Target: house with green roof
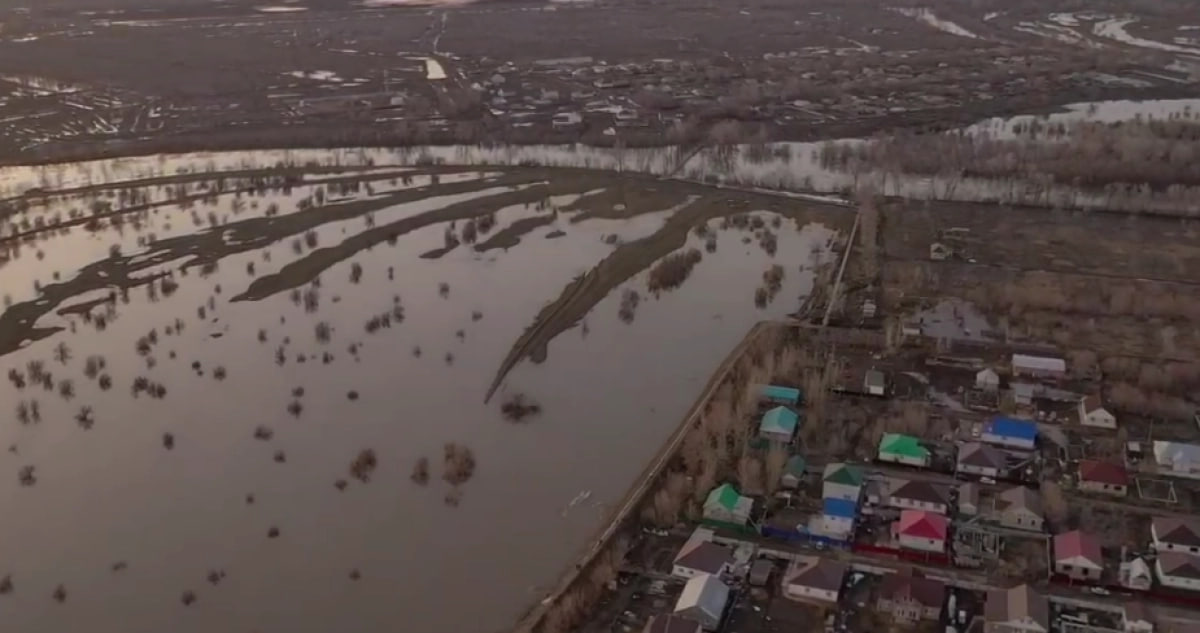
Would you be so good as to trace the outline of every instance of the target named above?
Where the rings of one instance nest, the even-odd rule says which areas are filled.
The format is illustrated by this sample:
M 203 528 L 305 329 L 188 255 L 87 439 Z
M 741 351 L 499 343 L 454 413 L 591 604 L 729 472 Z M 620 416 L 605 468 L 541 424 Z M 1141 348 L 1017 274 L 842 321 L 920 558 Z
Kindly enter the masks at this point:
M 799 455 L 793 455 L 788 460 L 785 465 L 780 482 L 781 487 L 788 489 L 794 489 L 798 488 L 805 477 L 806 462 L 803 456 Z
M 865 478 L 865 474 L 861 466 L 837 462 L 826 465 L 823 474 L 823 499 L 844 499 L 857 503 L 860 498 Z
M 878 451 L 878 461 L 924 467 L 928 467 L 931 459 L 930 451 L 922 445 L 919 439 L 913 436 L 895 433 L 885 433 L 881 439 Z
M 783 406 L 778 406 L 767 411 L 761 418 L 759 429 L 759 436 L 768 440 L 781 443 L 790 443 L 798 427 L 799 417 L 797 413 Z
M 753 499 L 741 495 L 733 485 L 726 483 L 713 489 L 709 494 L 703 506 L 703 520 L 724 524 L 743 526 L 748 522 L 753 505 Z

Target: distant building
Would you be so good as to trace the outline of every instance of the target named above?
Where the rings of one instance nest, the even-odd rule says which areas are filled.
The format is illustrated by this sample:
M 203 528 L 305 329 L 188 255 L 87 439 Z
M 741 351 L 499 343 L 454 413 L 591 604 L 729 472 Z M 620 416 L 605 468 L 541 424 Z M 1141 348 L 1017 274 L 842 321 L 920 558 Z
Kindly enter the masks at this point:
M 1060 358 L 1034 356 L 1015 353 L 1012 357 L 1012 372 L 1014 376 L 1025 376 L 1044 379 L 1060 379 L 1066 376 L 1067 367 L 1065 361 Z
M 823 498 L 839 498 L 858 502 L 862 491 L 864 476 L 862 468 L 856 465 L 838 462 L 826 465 L 823 475 Z
M 1080 400 L 1078 412 L 1081 425 L 1100 428 L 1113 429 L 1117 428 L 1117 421 L 1115 416 L 1103 406 L 1100 394 L 1091 394 Z
M 838 561 L 822 558 L 814 558 L 805 563 L 794 562 L 785 575 L 782 583 L 784 595 L 791 599 L 809 601 L 828 604 L 836 604 L 840 596 L 840 592 L 847 569 L 847 564 Z
M 799 417 L 795 412 L 783 406 L 778 406 L 769 410 L 762 416 L 759 426 L 759 437 L 775 442 L 786 444 L 791 442 L 797 428 Z
M 659 614 L 651 617 L 642 633 L 701 633 L 702 629 L 701 625 L 695 621 L 679 615 L 669 615 Z
M 730 484 L 726 483 L 712 490 L 704 503 L 702 512 L 705 520 L 744 526 L 748 521 L 753 507 L 753 500 L 743 496 Z
M 709 631 L 716 630 L 719 626 L 729 598 L 730 590 L 716 575 L 700 575 L 688 580 L 675 606 L 674 613 L 699 623 L 702 629 Z
M 1126 496 L 1128 486 L 1128 475 L 1124 466 L 1093 460 L 1081 460 L 1078 469 L 1079 482 L 1078 487 L 1083 491 L 1102 493 L 1117 496 Z
M 732 551 L 727 547 L 708 541 L 693 538 L 684 544 L 678 553 L 673 563 L 672 575 L 680 578 L 689 579 L 704 575 L 719 575 L 729 570 L 734 561 Z
M 1054 569 L 1056 573 L 1065 575 L 1077 580 L 1100 580 L 1103 574 L 1104 567 L 1100 543 L 1095 536 L 1078 530 L 1057 534 L 1053 539 L 1054 553 Z
M 1159 468 L 1159 474 L 1191 478 L 1200 478 L 1200 446 L 1185 443 L 1165 441 L 1153 441 L 1154 458 Z
M 1200 554 L 1200 518 L 1156 517 L 1151 520 L 1151 533 L 1154 549 L 1159 552 L 1181 552 L 1193 554 Z
M 892 537 L 902 548 L 928 552 L 941 553 L 945 552 L 948 533 L 948 520 L 943 516 L 935 513 L 915 510 L 903 510 L 899 518 L 892 526 Z
M 1155 565 L 1157 574 L 1161 583 L 1165 586 L 1173 588 L 1194 591 L 1200 590 L 1200 556 L 1171 551 L 1164 551 L 1159 553 Z
M 884 575 L 880 584 L 878 607 L 880 611 L 892 614 L 897 621 L 909 623 L 921 620 L 938 620 L 945 597 L 945 584 L 938 580 L 917 576 L 908 567 L 894 573 Z
M 795 406 L 800 402 L 801 396 L 801 389 L 774 385 L 763 385 L 760 392 L 762 398 L 773 403 L 784 405 Z
M 990 368 L 986 368 L 976 373 L 975 382 L 976 387 L 982 390 L 991 392 L 995 392 L 999 390 L 1000 382 L 999 374 Z
M 1038 493 L 1023 486 L 1015 486 L 1000 493 L 995 499 L 996 518 L 1000 524 L 1006 527 L 1035 531 L 1042 531 L 1044 522 L 1041 499 Z
M 1050 632 L 1049 605 L 1045 597 L 1037 593 L 1027 585 L 1023 584 L 1006 590 L 992 590 L 988 592 L 984 613 L 984 633 L 1046 633 Z
M 800 455 L 792 455 L 785 464 L 784 470 L 781 476 L 781 486 L 786 489 L 793 490 L 798 488 L 805 479 L 805 475 L 806 463 L 804 457 Z
M 894 433 L 885 433 L 880 441 L 878 456 L 879 461 L 904 464 L 922 467 L 927 467 L 931 459 L 930 451 L 922 445 L 919 439 L 912 436 Z
M 999 477 L 1005 470 L 1006 458 L 1003 452 L 991 446 L 977 442 L 969 442 L 961 445 L 958 451 L 956 466 L 956 473 L 993 478 Z
M 943 515 L 948 513 L 950 502 L 950 491 L 945 485 L 924 480 L 908 480 L 897 478 L 891 480 L 886 496 L 887 505 L 898 508 L 932 512 Z
M 991 419 L 985 423 L 981 437 L 983 442 L 995 445 L 1019 449 L 1030 450 L 1035 449 L 1038 433 L 1037 424 L 1032 421 L 998 416 Z

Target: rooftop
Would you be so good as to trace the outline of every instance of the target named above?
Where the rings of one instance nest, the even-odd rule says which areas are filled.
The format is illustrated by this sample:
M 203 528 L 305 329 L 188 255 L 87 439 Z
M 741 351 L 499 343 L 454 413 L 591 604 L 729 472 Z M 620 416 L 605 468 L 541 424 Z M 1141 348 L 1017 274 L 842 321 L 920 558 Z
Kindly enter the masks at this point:
M 919 439 L 913 436 L 893 433 L 886 433 L 881 439 L 878 452 L 913 458 L 922 459 L 927 459 L 930 454 L 929 450 L 922 446 Z
M 814 588 L 829 591 L 840 591 L 844 576 L 848 568 L 845 563 L 822 558 L 815 558 L 807 563 L 794 563 L 787 573 L 785 582 L 788 584 Z
M 1001 511 L 1018 510 L 1024 510 L 1038 515 L 1042 515 L 1042 504 L 1040 496 L 1032 490 L 1023 486 L 1015 486 L 1000 493 L 996 498 L 996 508 Z
M 1028 618 L 1039 624 L 1044 630 L 1049 630 L 1049 607 L 1046 598 L 1036 593 L 1029 585 L 1023 584 L 1006 590 L 995 590 L 989 591 L 985 608 L 985 621 L 990 622 L 1008 622 Z
M 823 481 L 829 483 L 833 483 L 856 486 L 861 486 L 864 479 L 864 474 L 862 468 L 856 465 L 844 463 L 831 463 L 826 466 L 823 475 Z
M 779 434 L 791 434 L 795 432 L 799 419 L 796 413 L 785 407 L 780 406 L 771 409 L 764 414 L 760 423 L 760 431 L 765 432 Z
M 914 575 L 911 569 L 907 568 L 894 573 L 884 575 L 880 587 L 880 597 L 886 599 L 894 601 L 903 601 L 910 600 L 928 608 L 935 608 L 941 605 L 945 597 L 945 584 L 938 580 Z
M 1064 360 L 1060 358 L 1034 356 L 1021 354 L 1014 354 L 1012 358 L 1012 364 L 1016 367 L 1041 371 L 1066 372 L 1066 364 Z
M 1128 485 L 1128 475 L 1124 466 L 1093 460 L 1081 460 L 1079 464 L 1079 476 L 1080 480 L 1122 486 Z
M 919 538 L 945 540 L 948 532 L 948 521 L 944 516 L 930 512 L 914 510 L 903 510 L 894 530 L 901 535 Z
M 958 454 L 958 462 L 967 465 L 999 469 L 1003 467 L 1006 461 L 1004 453 L 992 446 L 976 442 L 971 442 L 961 445 Z
M 856 503 L 845 499 L 835 498 L 827 498 L 823 500 L 823 514 L 830 516 L 844 518 L 853 518 L 857 515 L 858 507 Z
M 1200 519 L 1196 518 L 1160 517 L 1153 517 L 1152 522 L 1152 531 L 1157 540 L 1191 547 L 1200 545 Z
M 1005 437 L 1027 440 L 1035 440 L 1038 434 L 1037 424 L 1032 421 L 998 416 L 990 420 L 985 424 L 984 433 Z
M 726 547 L 707 541 L 692 540 L 684 544 L 674 560 L 675 565 L 711 574 L 718 574 L 724 566 L 733 562 L 732 552 Z
M 946 486 L 923 480 L 915 480 L 893 479 L 888 494 L 901 499 L 907 499 L 929 503 L 948 505 L 950 501 L 950 492 Z
M 1158 554 L 1158 563 L 1163 574 L 1167 575 L 1192 579 L 1200 579 L 1200 557 L 1180 552 L 1165 551 Z
M 1057 534 L 1054 538 L 1054 556 L 1057 561 L 1080 558 L 1099 568 L 1103 568 L 1103 560 L 1100 543 L 1095 536 L 1078 530 Z

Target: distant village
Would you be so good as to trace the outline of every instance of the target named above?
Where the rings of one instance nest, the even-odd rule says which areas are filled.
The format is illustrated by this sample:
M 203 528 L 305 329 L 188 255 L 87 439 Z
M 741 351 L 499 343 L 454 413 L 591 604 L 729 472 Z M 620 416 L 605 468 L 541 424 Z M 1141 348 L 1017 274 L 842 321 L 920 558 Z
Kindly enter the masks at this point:
M 913 394 L 915 386 L 960 421 L 957 431 L 932 434 L 883 432 L 865 460 L 826 461 L 801 438 L 808 416 L 803 386 L 784 382 L 758 386 L 752 450 L 787 452 L 783 468 L 768 468 L 761 485 L 724 480 L 706 495 L 699 524 L 648 533 L 647 566 L 622 570 L 610 630 L 673 633 L 783 631 L 937 631 L 941 633 L 1142 633 L 1200 630 L 1200 518 L 1189 515 L 1191 495 L 1200 490 L 1200 445 L 1171 441 L 1140 441 L 1128 436 L 1115 412 L 1057 356 L 1013 353 L 988 367 L 943 353 L 926 359 L 927 372 L 898 371 L 876 355 L 848 363 L 831 388 L 835 398 L 881 408 Z M 824 416 L 825 432 L 839 433 L 832 418 Z

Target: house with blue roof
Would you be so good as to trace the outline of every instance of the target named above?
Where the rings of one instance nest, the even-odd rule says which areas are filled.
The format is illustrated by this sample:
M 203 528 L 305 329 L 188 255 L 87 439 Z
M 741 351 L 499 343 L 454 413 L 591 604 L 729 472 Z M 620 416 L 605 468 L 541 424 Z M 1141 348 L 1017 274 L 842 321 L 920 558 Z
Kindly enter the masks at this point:
M 853 532 L 858 512 L 858 503 L 849 500 L 838 498 L 826 498 L 823 502 L 823 513 L 814 521 L 813 530 L 824 536 L 840 540 L 847 540 Z
M 984 442 L 994 445 L 1018 449 L 1031 450 L 1035 448 L 1038 432 L 1037 425 L 1034 421 L 998 416 L 985 423 L 980 439 Z
M 800 403 L 801 395 L 801 391 L 797 388 L 787 387 L 775 385 L 765 385 L 761 387 L 760 394 L 762 398 L 770 402 L 779 404 L 795 406 Z
M 779 406 L 771 409 L 762 416 L 759 428 L 759 436 L 768 440 L 785 444 L 790 443 L 798 425 L 799 417 L 797 413 L 783 406 Z

